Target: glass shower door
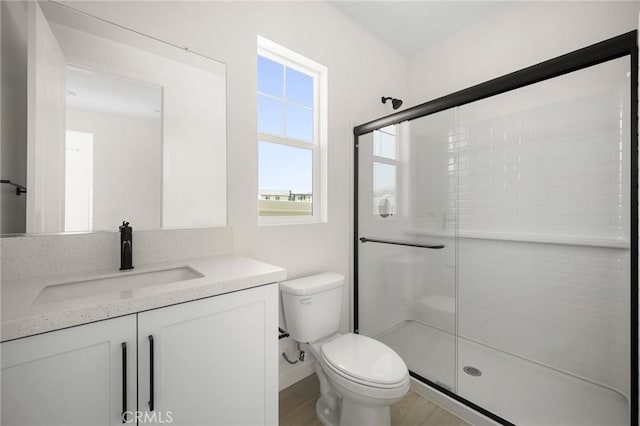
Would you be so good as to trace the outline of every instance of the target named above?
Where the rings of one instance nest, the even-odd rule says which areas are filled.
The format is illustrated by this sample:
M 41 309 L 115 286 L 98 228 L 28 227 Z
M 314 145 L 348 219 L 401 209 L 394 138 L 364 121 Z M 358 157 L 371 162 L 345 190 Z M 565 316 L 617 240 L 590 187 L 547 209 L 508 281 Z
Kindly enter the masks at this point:
M 630 174 L 630 59 L 626 56 L 459 107 L 458 270 L 458 394 L 518 425 L 628 425 L 629 368 Z M 466 375 L 464 367 L 475 367 L 482 376 Z
M 359 333 L 376 338 L 394 349 L 404 360 L 412 373 L 455 393 L 456 347 L 456 192 L 451 190 L 457 185 L 455 111 L 449 110 L 418 119 L 386 127 L 360 136 L 358 142 L 358 285 Z
M 414 377 L 454 393 L 453 397 L 481 408 L 496 420 L 534 426 L 621 426 L 629 423 L 630 374 L 631 260 L 632 188 L 631 62 L 628 55 L 492 96 L 359 135 L 357 151 L 357 327 L 360 333 L 379 339 L 400 354 Z

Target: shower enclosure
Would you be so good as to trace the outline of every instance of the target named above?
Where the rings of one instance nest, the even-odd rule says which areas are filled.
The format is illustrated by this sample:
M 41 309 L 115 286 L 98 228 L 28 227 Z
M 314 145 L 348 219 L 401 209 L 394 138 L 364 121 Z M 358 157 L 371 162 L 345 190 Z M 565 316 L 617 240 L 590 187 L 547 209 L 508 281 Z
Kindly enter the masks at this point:
M 638 99 L 637 35 L 634 31 L 355 128 L 354 330 L 382 341 L 402 355 L 413 377 L 502 424 L 535 425 L 638 425 L 638 315 L 637 311 L 638 239 L 637 181 Z

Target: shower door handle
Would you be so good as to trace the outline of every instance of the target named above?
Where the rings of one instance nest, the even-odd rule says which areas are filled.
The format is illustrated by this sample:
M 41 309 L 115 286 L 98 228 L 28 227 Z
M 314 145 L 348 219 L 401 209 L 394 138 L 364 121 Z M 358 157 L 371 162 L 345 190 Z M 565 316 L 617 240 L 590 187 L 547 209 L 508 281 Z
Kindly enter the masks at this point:
M 442 249 L 446 247 L 442 244 L 427 244 L 409 241 L 393 240 L 387 240 L 372 238 L 365 237 L 361 237 L 359 240 L 363 243 L 371 242 L 376 243 L 395 245 L 414 247 L 420 248 L 435 249 Z

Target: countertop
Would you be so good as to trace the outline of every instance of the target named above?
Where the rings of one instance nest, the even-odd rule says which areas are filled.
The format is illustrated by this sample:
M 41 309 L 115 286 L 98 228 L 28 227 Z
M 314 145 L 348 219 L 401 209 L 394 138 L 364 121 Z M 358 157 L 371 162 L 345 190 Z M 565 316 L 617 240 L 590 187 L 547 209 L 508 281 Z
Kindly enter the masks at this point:
M 116 269 L 16 280 L 1 282 L 1 321 L 0 340 L 5 341 L 135 313 L 198 299 L 246 289 L 285 280 L 287 270 L 242 256 L 230 255 L 142 265 L 131 271 L 120 272 Z M 188 266 L 201 273 L 203 277 L 177 282 L 144 287 L 139 289 L 98 294 L 86 297 L 49 303 L 33 303 L 45 287 L 75 281 L 94 279 L 121 274 L 134 274 L 149 271 L 174 268 Z

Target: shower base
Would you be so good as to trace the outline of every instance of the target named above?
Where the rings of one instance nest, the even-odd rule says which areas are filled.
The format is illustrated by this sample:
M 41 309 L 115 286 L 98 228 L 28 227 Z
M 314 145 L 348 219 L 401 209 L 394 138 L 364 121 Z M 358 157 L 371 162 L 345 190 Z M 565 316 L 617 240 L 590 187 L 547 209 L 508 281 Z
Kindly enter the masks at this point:
M 411 371 L 452 391 L 456 389 L 456 371 L 458 395 L 518 425 L 548 426 L 619 426 L 628 425 L 628 401 L 622 394 L 579 378 L 462 338 L 458 342 L 458 368 L 455 362 L 455 339 L 453 335 L 410 319 L 375 337 L 394 349 L 405 361 Z M 480 370 L 481 376 L 473 376 L 462 371 L 466 365 Z

